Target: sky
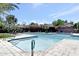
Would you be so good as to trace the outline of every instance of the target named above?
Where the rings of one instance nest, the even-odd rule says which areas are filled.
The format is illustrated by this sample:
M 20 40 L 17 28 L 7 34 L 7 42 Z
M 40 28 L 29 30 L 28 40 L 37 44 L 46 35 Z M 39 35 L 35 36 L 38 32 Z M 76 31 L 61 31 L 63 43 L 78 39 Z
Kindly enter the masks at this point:
M 21 23 L 26 24 L 30 24 L 32 22 L 42 24 L 47 23 L 45 24 L 50 24 L 54 21 L 58 19 L 66 20 L 70 22 L 70 21 L 77 22 L 79 21 L 79 4 L 77 3 L 22 3 L 18 5 L 19 9 L 16 9 L 10 12 L 10 14 L 16 15 L 14 16 L 18 19 L 18 23 L 23 24 Z

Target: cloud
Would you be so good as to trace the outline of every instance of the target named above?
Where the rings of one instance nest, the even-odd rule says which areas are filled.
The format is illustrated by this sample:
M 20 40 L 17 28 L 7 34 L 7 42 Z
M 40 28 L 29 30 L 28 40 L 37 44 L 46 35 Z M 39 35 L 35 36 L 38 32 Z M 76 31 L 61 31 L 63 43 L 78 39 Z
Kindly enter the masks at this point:
M 32 22 L 40 24 L 48 23 L 48 21 L 49 20 L 45 19 L 41 19 L 37 18 L 35 19 L 33 19 L 29 22 L 31 23 Z M 47 20 L 47 21 L 46 21 L 44 20 Z M 41 21 L 40 22 L 40 20 L 41 20 Z
M 33 8 L 35 8 L 44 4 L 40 3 L 32 3 Z
M 62 12 L 56 13 L 54 13 L 48 16 L 52 16 L 54 18 L 62 16 L 71 14 L 76 12 L 79 11 L 79 5 L 77 6 L 76 6 L 68 10 Z

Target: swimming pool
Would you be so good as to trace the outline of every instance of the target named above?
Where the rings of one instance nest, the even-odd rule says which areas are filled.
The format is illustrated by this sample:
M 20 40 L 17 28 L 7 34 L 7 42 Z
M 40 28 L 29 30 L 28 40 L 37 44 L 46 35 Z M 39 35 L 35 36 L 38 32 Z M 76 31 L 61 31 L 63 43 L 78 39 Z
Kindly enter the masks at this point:
M 34 40 L 35 40 L 35 46 L 34 51 L 44 51 L 49 48 L 51 47 L 56 43 L 64 39 L 78 40 L 79 40 L 79 37 L 74 37 L 69 34 L 59 33 L 27 33 L 25 34 L 36 35 L 38 36 L 33 38 L 33 37 L 23 39 L 15 40 L 10 41 L 12 44 L 21 49 L 24 51 L 28 51 L 31 52 L 31 41 Z

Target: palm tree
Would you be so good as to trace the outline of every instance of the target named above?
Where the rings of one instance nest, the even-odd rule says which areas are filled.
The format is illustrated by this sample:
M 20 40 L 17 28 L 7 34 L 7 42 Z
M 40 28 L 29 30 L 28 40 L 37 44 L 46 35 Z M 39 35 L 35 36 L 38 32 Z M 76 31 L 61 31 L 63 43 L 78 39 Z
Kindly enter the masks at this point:
M 0 15 L 3 14 L 8 14 L 9 11 L 14 10 L 16 9 L 14 8 L 18 8 L 19 9 L 17 5 L 18 4 L 10 3 L 0 3 Z

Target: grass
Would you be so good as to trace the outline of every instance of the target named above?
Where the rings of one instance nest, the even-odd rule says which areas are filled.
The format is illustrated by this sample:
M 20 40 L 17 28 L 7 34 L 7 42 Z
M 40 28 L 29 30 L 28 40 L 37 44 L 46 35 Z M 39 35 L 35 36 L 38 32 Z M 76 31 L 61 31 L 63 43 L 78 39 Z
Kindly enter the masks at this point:
M 15 36 L 13 34 L 5 33 L 0 33 L 0 38 L 4 38 L 13 37 Z

